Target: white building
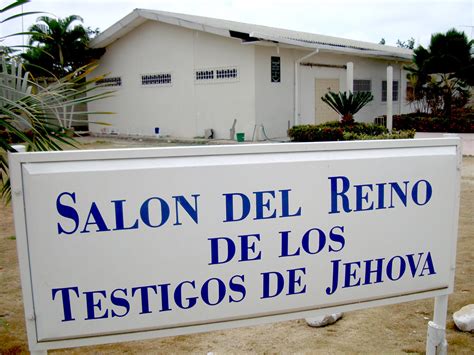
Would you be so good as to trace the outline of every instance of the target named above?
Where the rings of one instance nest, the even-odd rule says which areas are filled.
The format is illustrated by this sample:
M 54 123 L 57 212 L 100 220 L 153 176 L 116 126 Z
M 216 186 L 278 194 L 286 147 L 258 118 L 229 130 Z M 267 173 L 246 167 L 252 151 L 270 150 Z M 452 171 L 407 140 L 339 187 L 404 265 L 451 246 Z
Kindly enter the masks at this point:
M 90 124 L 90 131 L 97 133 L 154 136 L 158 128 L 161 135 L 190 138 L 204 135 L 206 129 L 212 129 L 215 138 L 228 139 L 230 130 L 236 119 L 235 132 L 244 132 L 247 139 L 251 139 L 255 129 L 260 135 L 262 125 L 268 137 L 285 137 L 288 127 L 296 124 L 319 123 L 339 118 L 320 98 L 328 91 L 371 91 L 375 99 L 356 115 L 356 120 L 372 122 L 374 118 L 387 113 L 387 67 L 393 67 L 393 113 L 408 112 L 410 108 L 405 104 L 406 78 L 403 68 L 411 59 L 412 54 L 410 50 L 363 42 L 229 21 L 167 12 L 136 9 L 95 38 L 91 45 L 96 48 L 107 48 L 96 74 L 108 73 L 107 81 L 116 92 L 114 98 L 98 101 L 90 105 L 91 111 L 112 111 L 117 114 L 106 116 L 91 116 L 90 121 L 110 122 L 110 126 Z

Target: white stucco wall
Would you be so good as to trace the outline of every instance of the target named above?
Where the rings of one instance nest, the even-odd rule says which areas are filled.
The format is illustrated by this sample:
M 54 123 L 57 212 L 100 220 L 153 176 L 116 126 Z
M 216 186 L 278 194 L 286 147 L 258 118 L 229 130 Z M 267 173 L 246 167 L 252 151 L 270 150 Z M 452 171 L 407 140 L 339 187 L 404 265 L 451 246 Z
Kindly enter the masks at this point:
M 273 44 L 265 45 L 242 44 L 240 40 L 188 29 L 154 21 L 148 21 L 108 46 L 96 74 L 109 73 L 110 77 L 118 76 L 122 77 L 122 86 L 117 89 L 114 97 L 89 104 L 90 111 L 114 111 L 114 115 L 90 115 L 90 121 L 109 122 L 110 126 L 90 124 L 90 131 L 98 133 L 115 133 L 123 135 L 154 136 L 155 127 L 159 127 L 162 135 L 191 138 L 204 135 L 205 128 L 214 129 L 214 138 L 227 139 L 234 120 L 237 119 L 236 132 L 244 132 L 247 140 L 251 139 L 255 125 L 263 126 L 268 137 L 273 138 L 285 137 L 289 123 L 294 125 L 294 62 L 311 51 L 288 48 L 278 48 Z M 349 61 L 354 63 L 354 79 L 371 79 L 374 100 L 355 117 L 358 121 L 372 122 L 375 117 L 386 113 L 386 103 L 381 101 L 382 81 L 386 79 L 386 68 L 389 61 L 348 55 L 321 52 L 302 62 L 336 65 L 344 65 Z M 336 68 L 300 66 L 299 95 L 298 105 L 301 124 L 315 124 L 315 79 L 338 79 L 340 91 L 346 90 L 346 69 Z M 237 68 L 239 74 L 237 80 L 205 82 L 195 80 L 195 70 L 217 69 Z M 394 102 L 393 113 L 408 112 L 410 108 L 405 105 L 406 83 L 405 72 L 400 76 L 400 63 L 391 62 L 394 68 L 394 80 L 401 82 L 398 101 Z M 141 86 L 141 74 L 171 73 L 173 83 L 167 86 Z M 279 56 L 281 60 L 281 83 L 271 83 L 271 56 Z
M 110 73 L 109 76 L 122 76 L 122 87 L 116 88 L 115 97 L 90 104 L 90 110 L 117 112 L 111 116 L 96 115 L 90 116 L 90 121 L 109 122 L 110 126 L 90 124 L 90 128 L 92 132 L 115 133 L 123 135 L 139 135 L 150 136 L 154 135 L 155 127 L 159 127 L 161 134 L 176 137 L 194 137 L 204 135 L 204 129 L 213 128 L 216 138 L 229 138 L 229 130 L 235 117 L 238 121 L 236 129 L 250 135 L 253 129 L 255 120 L 254 52 L 253 46 L 242 46 L 239 40 L 231 39 L 170 25 L 149 21 L 107 47 L 107 51 L 101 59 L 97 74 Z M 207 84 L 196 83 L 194 79 L 194 69 L 218 68 L 237 67 L 239 71 L 239 78 L 235 81 Z M 141 85 L 141 74 L 172 73 L 172 85 L 160 87 L 145 87 Z
M 285 137 L 288 127 L 288 120 L 293 126 L 294 94 L 294 68 L 295 50 L 282 48 L 278 49 L 274 46 L 265 47 L 256 45 L 255 56 L 256 119 L 257 125 L 263 125 L 266 133 L 269 138 Z M 281 80 L 278 84 L 271 82 L 271 56 L 280 56 Z
M 351 61 L 354 65 L 354 80 L 362 79 L 371 80 L 371 87 L 374 100 L 361 110 L 355 117 L 356 121 L 368 122 L 372 122 L 375 117 L 386 114 L 386 103 L 382 101 L 382 81 L 386 79 L 386 68 L 389 63 L 393 66 L 394 80 L 399 81 L 399 99 L 393 103 L 393 114 L 396 114 L 409 112 L 409 107 L 405 104 L 406 88 L 406 72 L 402 70 L 400 78 L 400 68 L 405 64 L 376 59 L 326 53 L 318 53 L 304 62 L 337 65 L 344 65 Z M 340 91 L 346 91 L 346 70 L 337 68 L 313 67 L 300 66 L 300 119 L 302 124 L 309 124 L 314 123 L 315 87 L 315 78 L 332 79 L 339 79 L 339 83 Z

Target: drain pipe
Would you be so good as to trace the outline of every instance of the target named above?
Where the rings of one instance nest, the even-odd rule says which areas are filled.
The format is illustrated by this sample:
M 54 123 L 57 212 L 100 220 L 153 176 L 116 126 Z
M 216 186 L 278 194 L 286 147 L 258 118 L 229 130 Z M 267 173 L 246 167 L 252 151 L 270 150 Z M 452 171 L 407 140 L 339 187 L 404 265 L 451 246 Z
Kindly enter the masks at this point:
M 302 57 L 295 60 L 294 69 L 295 80 L 294 81 L 294 125 L 298 125 L 300 123 L 299 116 L 299 109 L 298 105 L 299 101 L 299 66 L 302 61 L 318 53 L 319 53 L 319 49 L 315 49 L 314 51 Z

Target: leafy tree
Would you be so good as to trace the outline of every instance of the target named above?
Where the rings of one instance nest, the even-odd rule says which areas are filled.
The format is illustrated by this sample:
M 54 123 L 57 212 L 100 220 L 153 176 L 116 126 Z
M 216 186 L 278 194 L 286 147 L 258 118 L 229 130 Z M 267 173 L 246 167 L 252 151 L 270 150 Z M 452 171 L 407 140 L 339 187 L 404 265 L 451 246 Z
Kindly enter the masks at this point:
M 379 44 L 384 45 L 386 44 L 386 42 L 384 38 L 381 38 L 381 41 L 380 39 Z
M 25 71 L 19 58 L 13 58 L 8 54 L 12 51 L 7 47 L 2 47 L 0 54 L 0 197 L 8 202 L 11 195 L 6 152 L 16 152 L 13 144 L 18 142 L 25 143 L 28 151 L 61 150 L 65 144 L 74 145 L 76 141 L 68 136 L 61 121 L 58 116 L 58 112 L 80 103 L 86 103 L 109 96 L 111 92 L 105 91 L 97 93 L 92 92 L 99 86 L 95 85 L 102 77 L 91 79 L 86 79 L 94 68 L 93 65 L 82 67 L 58 80 L 53 80 L 47 86 L 41 85 L 33 79 L 29 72 Z M 0 10 L 0 15 L 29 1 L 27 0 L 17 0 Z M 21 16 L 23 14 L 11 15 L 7 20 Z M 0 37 L 0 45 L 5 38 Z M 76 114 L 72 111 L 72 115 Z
M 39 17 L 36 24 L 32 25 L 29 29 L 31 36 L 29 42 L 29 46 L 36 46 L 30 48 L 22 56 L 26 63 L 27 69 L 37 76 L 54 76 L 60 78 L 95 60 L 103 54 L 103 49 L 94 49 L 87 47 L 92 35 L 96 35 L 98 31 L 83 27 L 83 25 L 77 22 L 84 22 L 81 17 L 76 15 L 72 15 L 62 19 L 57 19 L 46 16 Z
M 341 92 L 337 93 L 333 92 L 328 92 L 320 99 L 324 102 L 330 106 L 336 112 L 341 115 L 341 122 L 345 124 L 350 124 L 354 122 L 353 116 L 361 109 L 371 101 L 373 100 L 373 95 L 369 92 L 358 92 L 354 94 L 350 91 L 348 95 L 346 92 Z
M 473 42 L 468 40 L 465 34 L 454 29 L 451 29 L 444 34 L 440 33 L 432 35 L 429 47 L 427 49 L 420 45 L 414 50 L 413 65 L 405 69 L 410 71 L 408 78 L 414 85 L 415 94 L 413 96 L 413 100 L 418 101 L 425 101 L 429 110 L 434 114 L 441 114 L 450 119 L 452 106 L 462 107 L 466 103 L 469 97 L 469 92 L 468 87 L 474 85 L 474 60 L 471 56 L 471 49 Z
M 406 41 L 407 42 L 403 41 L 402 42 L 399 38 L 396 43 L 397 47 L 409 49 L 414 49 L 415 41 L 413 37 L 412 37 Z

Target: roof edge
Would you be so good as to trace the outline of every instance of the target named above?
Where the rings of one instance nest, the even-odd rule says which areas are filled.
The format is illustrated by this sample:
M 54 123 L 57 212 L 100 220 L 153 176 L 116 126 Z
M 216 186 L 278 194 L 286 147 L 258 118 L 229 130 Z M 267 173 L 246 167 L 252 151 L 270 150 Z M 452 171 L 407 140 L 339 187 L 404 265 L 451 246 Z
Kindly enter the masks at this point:
M 197 18 L 208 19 L 199 16 L 136 8 L 130 13 L 101 33 L 90 42 L 91 48 L 104 48 L 125 35 L 148 20 L 157 21 L 194 30 L 206 32 L 226 37 L 230 37 L 230 32 L 231 28 L 218 27 L 196 21 L 191 21 L 193 17 Z M 318 48 L 327 51 L 339 52 L 362 56 L 367 56 L 395 60 L 411 61 L 413 53 L 413 51 L 396 47 L 381 45 L 373 43 L 354 40 L 330 36 L 305 33 L 321 37 L 321 41 L 305 41 L 304 39 L 290 38 L 280 36 L 276 36 L 258 32 L 251 32 L 250 35 L 260 38 L 264 41 L 269 41 L 278 42 L 301 48 L 310 49 L 314 49 Z M 221 20 L 229 23 L 242 24 L 238 22 L 227 20 Z M 256 26 L 262 28 L 268 28 L 265 26 L 246 24 L 250 26 Z M 336 44 L 342 40 L 347 41 L 347 44 Z M 330 44 L 333 39 L 336 43 Z M 291 30 L 283 30 L 285 31 L 296 32 Z M 273 28 L 268 27 L 269 31 Z M 182 14 L 182 18 L 178 17 Z

